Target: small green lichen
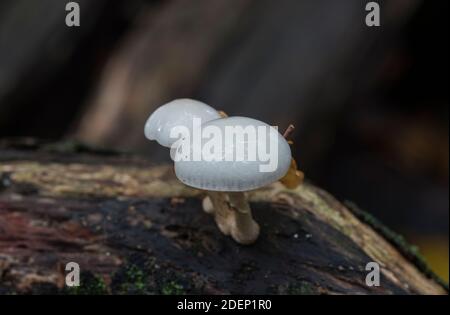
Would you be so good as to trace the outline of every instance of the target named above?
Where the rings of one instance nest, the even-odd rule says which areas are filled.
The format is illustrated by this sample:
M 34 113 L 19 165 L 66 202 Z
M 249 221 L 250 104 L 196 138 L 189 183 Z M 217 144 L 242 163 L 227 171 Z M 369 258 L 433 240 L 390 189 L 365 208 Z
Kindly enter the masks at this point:
M 82 272 L 80 275 L 80 285 L 78 286 L 70 287 L 66 289 L 68 291 L 65 293 L 72 295 L 101 295 L 108 294 L 108 289 L 102 277 L 98 275 L 95 275 L 89 272 Z
M 185 294 L 193 291 L 193 286 L 190 280 L 184 274 L 180 274 L 167 265 L 162 262 L 158 262 L 155 257 L 148 257 L 136 254 L 129 257 L 127 263 L 114 274 L 112 281 L 112 292 L 118 294 L 152 294 L 175 295 Z
M 305 281 L 300 281 L 300 282 L 292 284 L 289 285 L 287 289 L 287 294 L 292 295 L 311 295 L 315 294 L 314 286 L 310 283 Z
M 148 293 L 147 286 L 147 277 L 143 270 L 139 269 L 137 266 L 132 264 L 127 267 L 125 271 L 124 280 L 122 284 L 121 282 L 120 289 L 120 293 L 127 294 L 143 294 Z
M 179 284 L 174 281 L 170 281 L 162 286 L 161 291 L 162 294 L 165 295 L 181 295 L 185 293 L 184 288 L 181 284 Z

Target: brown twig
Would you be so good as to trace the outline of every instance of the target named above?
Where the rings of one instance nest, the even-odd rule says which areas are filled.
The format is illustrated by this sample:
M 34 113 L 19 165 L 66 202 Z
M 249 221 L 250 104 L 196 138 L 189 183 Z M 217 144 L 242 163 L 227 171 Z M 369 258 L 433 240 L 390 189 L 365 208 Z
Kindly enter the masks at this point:
M 294 131 L 295 127 L 293 124 L 290 124 L 286 129 L 283 134 L 283 136 L 285 139 L 289 139 L 288 138 L 292 133 Z

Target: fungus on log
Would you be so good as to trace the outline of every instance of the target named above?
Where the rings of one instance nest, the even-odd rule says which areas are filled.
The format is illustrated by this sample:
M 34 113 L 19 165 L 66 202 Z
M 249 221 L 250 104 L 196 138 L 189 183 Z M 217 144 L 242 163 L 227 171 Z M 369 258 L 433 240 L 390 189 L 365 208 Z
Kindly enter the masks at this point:
M 176 294 L 191 293 L 218 294 L 223 293 L 248 294 L 447 294 L 447 289 L 414 252 L 404 245 L 402 238 L 389 231 L 363 212 L 340 203 L 323 190 L 306 183 L 292 191 L 277 183 L 248 194 L 255 218 L 261 224 L 261 236 L 252 246 L 241 246 L 222 234 L 215 226 L 214 219 L 203 211 L 201 191 L 184 186 L 174 176 L 172 166 L 156 166 L 140 157 L 96 151 L 73 143 L 50 144 L 28 139 L 24 141 L 3 141 L 0 145 L 0 293 L 45 293 Z M 81 287 L 65 288 L 65 264 L 71 261 L 79 263 L 81 271 Z M 381 286 L 369 287 L 365 283 L 367 262 L 376 261 L 381 267 Z

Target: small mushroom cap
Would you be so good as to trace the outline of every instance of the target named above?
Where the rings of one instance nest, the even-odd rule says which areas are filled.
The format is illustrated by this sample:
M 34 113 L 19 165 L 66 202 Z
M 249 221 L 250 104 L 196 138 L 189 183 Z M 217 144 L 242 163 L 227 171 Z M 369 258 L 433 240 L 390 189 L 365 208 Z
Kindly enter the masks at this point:
M 146 122 L 144 132 L 146 137 L 150 140 L 156 140 L 160 145 L 171 148 L 171 145 L 178 139 L 170 137 L 170 132 L 173 127 L 178 126 L 184 126 L 192 130 L 192 123 L 194 118 L 200 118 L 202 123 L 221 118 L 220 114 L 212 107 L 202 102 L 190 99 L 177 99 L 161 106 L 152 113 Z
M 259 188 L 270 184 L 278 180 L 284 176 L 288 170 L 291 162 L 291 153 L 290 146 L 282 135 L 274 128 L 263 122 L 254 119 L 243 117 L 229 117 L 211 121 L 201 125 L 203 132 L 207 126 L 214 126 L 218 127 L 223 135 L 227 126 L 235 127 L 237 126 L 244 127 L 251 126 L 255 127 L 264 126 L 261 130 L 266 130 L 264 135 L 257 132 L 257 136 L 252 138 L 246 136 L 238 140 L 234 140 L 230 143 L 223 139 L 221 149 L 219 154 L 220 158 L 207 161 L 203 159 L 199 161 L 192 160 L 192 146 L 189 153 L 191 157 L 190 159 L 180 159 L 180 154 L 187 158 L 186 152 L 182 153 L 181 144 L 177 149 L 175 157 L 175 173 L 179 180 L 189 186 L 210 191 L 246 191 Z M 228 159 L 225 157 L 230 157 L 229 152 L 235 152 L 238 143 L 243 144 L 245 156 L 244 160 Z M 258 151 L 261 145 L 267 155 L 265 161 L 261 161 Z M 250 150 L 254 151 L 254 146 L 256 142 L 256 160 L 249 160 Z M 267 166 L 271 160 L 273 164 L 270 171 L 261 171 L 261 165 Z M 202 149 L 209 139 L 202 138 Z

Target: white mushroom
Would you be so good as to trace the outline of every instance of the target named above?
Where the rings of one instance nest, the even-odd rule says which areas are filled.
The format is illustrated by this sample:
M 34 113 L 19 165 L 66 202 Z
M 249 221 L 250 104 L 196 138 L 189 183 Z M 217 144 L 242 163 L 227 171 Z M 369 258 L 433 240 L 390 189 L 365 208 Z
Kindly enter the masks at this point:
M 234 240 L 242 244 L 252 244 L 259 236 L 259 225 L 253 220 L 251 210 L 246 200 L 244 192 L 262 187 L 277 181 L 287 173 L 291 162 L 291 153 L 289 145 L 283 136 L 274 128 L 260 121 L 244 117 L 230 117 L 207 122 L 202 125 L 202 131 L 208 130 L 208 127 L 214 127 L 216 131 L 216 138 L 219 134 L 229 138 L 217 141 L 215 146 L 211 145 L 212 138 L 202 138 L 201 150 L 210 142 L 210 155 L 206 161 L 204 155 L 202 160 L 192 160 L 194 151 L 200 149 L 191 145 L 189 153 L 179 147 L 175 159 L 175 172 L 178 179 L 189 186 L 206 190 L 210 199 L 203 202 L 204 210 L 209 213 L 214 212 L 216 221 L 219 228 L 224 234 L 232 236 Z M 239 158 L 237 153 L 242 148 L 243 157 Z M 243 131 L 240 136 L 236 133 L 238 130 Z M 237 136 L 230 141 L 229 137 Z
M 220 113 L 210 106 L 202 102 L 190 99 L 176 99 L 159 107 L 159 108 L 152 113 L 146 122 L 144 130 L 145 136 L 150 140 L 156 140 L 160 145 L 171 148 L 171 145 L 178 139 L 170 137 L 170 130 L 176 126 L 184 126 L 190 129 L 194 118 L 199 118 L 203 123 L 215 119 L 221 118 Z
M 188 99 L 179 99 L 166 104 L 157 109 L 148 119 L 145 126 L 145 134 L 148 139 L 155 140 L 163 146 L 171 147 L 175 164 L 175 173 L 179 180 L 189 186 L 205 190 L 207 195 L 203 202 L 203 208 L 205 212 L 213 214 L 216 222 L 221 232 L 232 237 L 237 242 L 243 244 L 251 244 L 258 238 L 260 229 L 258 224 L 253 219 L 250 207 L 245 196 L 245 191 L 256 189 L 272 183 L 283 177 L 292 168 L 290 147 L 285 138 L 274 128 L 261 121 L 244 117 L 232 117 L 222 118 L 224 115 L 204 103 Z M 185 137 L 173 138 L 172 129 L 180 126 L 185 127 L 191 135 Z M 193 122 L 196 118 L 201 119 L 201 126 L 194 126 Z M 192 134 L 201 135 L 200 139 L 193 139 Z
M 288 170 L 291 162 L 291 151 L 289 145 L 285 139 L 275 128 L 255 119 L 244 117 L 229 117 L 206 122 L 201 127 L 204 135 L 209 127 L 215 127 L 215 143 L 211 143 L 211 137 L 203 137 L 199 147 L 189 145 L 189 152 L 183 151 L 180 147 L 175 158 L 175 172 L 180 181 L 190 186 L 201 189 L 216 191 L 246 191 L 263 187 L 276 181 L 284 176 Z M 202 150 L 202 159 L 197 161 L 193 159 L 195 150 Z M 243 156 L 239 159 L 237 151 L 241 145 Z M 212 149 L 205 151 L 207 145 Z M 187 155 L 184 160 L 181 154 Z M 206 157 L 206 153 L 212 153 Z M 213 159 L 205 161 L 206 158 Z M 223 138 L 218 139 L 219 135 Z

